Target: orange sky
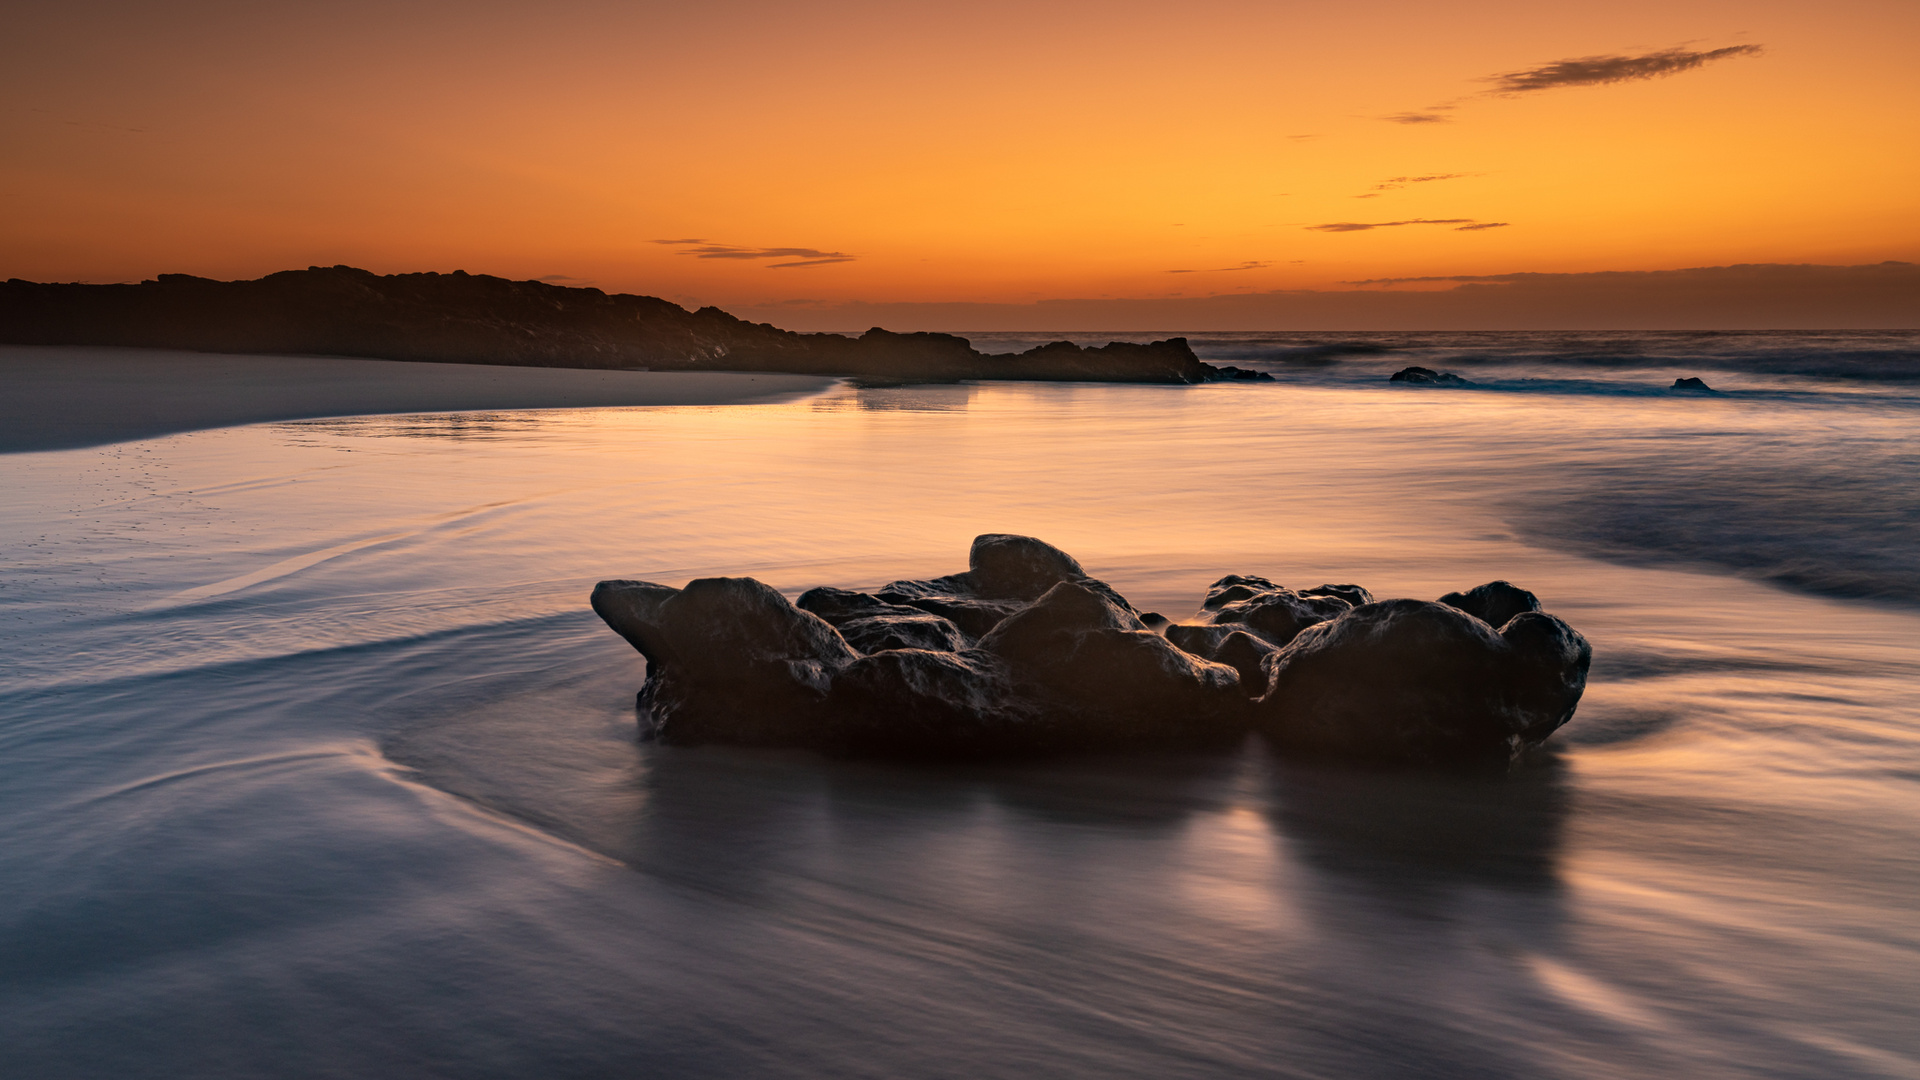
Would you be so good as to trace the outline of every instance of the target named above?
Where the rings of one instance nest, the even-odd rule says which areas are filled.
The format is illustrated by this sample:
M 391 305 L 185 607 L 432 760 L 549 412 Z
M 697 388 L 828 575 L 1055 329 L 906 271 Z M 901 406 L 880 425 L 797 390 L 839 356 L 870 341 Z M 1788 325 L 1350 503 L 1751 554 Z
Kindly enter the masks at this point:
M 1020 301 L 1056 297 L 1153 297 L 1299 288 L 1386 277 L 1672 268 L 1750 262 L 1861 263 L 1920 258 L 1920 5 L 1906 0 L 1819 3 L 1635 2 L 1580 6 L 1529 3 L 911 3 L 15 3 L 0 45 L 0 278 L 117 281 L 175 270 L 231 279 L 316 263 L 536 276 L 728 306 L 788 301 Z M 1594 84 L 1555 61 L 1706 53 L 1758 45 L 1663 77 Z M 1500 95 L 1488 77 L 1528 71 L 1558 85 Z M 1324 232 L 1311 225 L 1443 221 Z M 1414 124 L 1386 119 L 1411 112 L 1443 118 Z

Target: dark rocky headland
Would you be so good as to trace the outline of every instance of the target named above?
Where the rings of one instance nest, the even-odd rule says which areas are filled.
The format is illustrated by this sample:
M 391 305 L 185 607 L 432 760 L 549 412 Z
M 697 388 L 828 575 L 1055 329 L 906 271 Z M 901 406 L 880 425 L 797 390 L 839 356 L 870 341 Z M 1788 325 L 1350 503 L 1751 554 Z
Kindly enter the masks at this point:
M 1060 341 L 1017 354 L 984 355 L 959 336 L 935 333 L 893 333 L 876 328 L 860 336 L 793 332 L 742 320 L 712 306 L 690 312 L 664 299 L 456 272 L 379 275 L 346 266 L 275 273 L 257 280 L 225 282 L 185 275 L 166 275 L 136 284 L 45 284 L 13 279 L 0 284 L 0 344 L 85 345 L 552 367 L 692 371 L 761 371 L 919 381 L 994 379 L 1191 383 L 1263 376 L 1199 362 L 1182 337 L 1147 344 L 1115 343 L 1091 349 Z
M 642 734 L 668 742 L 803 747 L 831 752 L 937 759 L 1233 744 L 1254 730 L 1289 753 L 1449 767 L 1504 768 L 1570 720 L 1584 690 L 1592 652 L 1581 634 L 1542 608 L 1534 594 L 1500 580 L 1431 601 L 1375 598 L 1360 585 L 1332 584 L 1294 590 L 1254 576 L 1230 575 L 1213 583 L 1195 615 L 1181 623 L 1138 610 L 1108 584 L 1089 577 L 1071 556 L 1034 538 L 990 533 L 975 539 L 966 572 L 924 581 L 896 581 L 871 593 L 816 587 L 794 601 L 753 578 L 704 578 L 678 588 L 642 581 L 601 581 L 591 596 L 593 609 L 647 658 L 647 677 L 638 701 Z

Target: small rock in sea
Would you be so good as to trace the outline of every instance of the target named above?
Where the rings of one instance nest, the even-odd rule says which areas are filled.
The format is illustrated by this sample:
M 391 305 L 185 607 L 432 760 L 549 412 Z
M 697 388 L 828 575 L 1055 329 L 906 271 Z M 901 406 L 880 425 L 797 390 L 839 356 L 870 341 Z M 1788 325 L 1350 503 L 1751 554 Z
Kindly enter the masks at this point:
M 1216 367 L 1215 379 L 1223 381 L 1227 380 L 1248 381 L 1275 381 L 1271 374 L 1253 369 L 1245 369 L 1229 365 Z
M 1697 377 L 1684 377 L 1676 379 L 1670 389 L 1674 391 L 1683 391 L 1713 393 L 1719 393 L 1709 386 L 1701 379 Z
M 1410 366 L 1395 373 L 1389 378 L 1390 382 L 1418 385 L 1457 387 L 1470 387 L 1476 384 L 1456 374 L 1436 371 L 1418 366 Z
M 1213 583 L 1194 618 L 1181 624 L 1137 609 L 1063 551 L 1030 537 L 988 533 L 974 540 L 968 571 L 930 580 L 893 582 L 872 594 L 827 587 L 808 590 L 796 604 L 753 578 L 700 578 L 681 589 L 640 581 L 601 581 L 591 597 L 595 611 L 649 660 L 638 703 L 644 732 L 663 741 L 806 747 L 830 752 L 947 758 L 1138 748 L 1227 746 L 1254 729 L 1282 749 L 1348 758 L 1444 765 L 1504 765 L 1569 721 L 1583 691 L 1591 651 L 1576 630 L 1541 609 L 1535 595 L 1501 580 L 1428 601 L 1381 601 L 1356 584 L 1334 584 L 1294 590 L 1257 576 L 1229 575 Z

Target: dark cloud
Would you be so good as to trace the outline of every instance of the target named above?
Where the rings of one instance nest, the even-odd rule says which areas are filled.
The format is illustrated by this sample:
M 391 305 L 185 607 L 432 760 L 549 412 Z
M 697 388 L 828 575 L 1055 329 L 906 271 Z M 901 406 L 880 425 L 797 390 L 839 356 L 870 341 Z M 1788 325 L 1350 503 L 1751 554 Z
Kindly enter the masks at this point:
M 854 261 L 856 256 L 841 252 L 797 247 L 753 247 L 717 243 L 697 238 L 674 240 L 654 240 L 656 244 L 678 247 L 683 249 L 678 253 L 704 259 L 756 260 L 786 259 L 791 261 L 772 264 L 768 268 L 793 268 L 815 266 Z
M 1468 227 L 1474 227 L 1480 224 L 1473 219 L 1410 219 L 1398 221 L 1366 223 L 1352 222 L 1337 222 L 1306 226 L 1309 231 L 1336 232 L 1348 232 L 1365 231 L 1380 228 L 1414 225 L 1452 225 Z
M 1510 223 L 1504 222 L 1479 222 L 1457 227 L 1455 231 L 1475 231 L 1505 227 L 1509 227 Z
M 1693 50 L 1677 47 L 1636 55 L 1598 55 L 1565 59 L 1529 68 L 1485 77 L 1479 81 L 1492 84 L 1490 90 L 1417 110 L 1385 116 L 1380 119 L 1401 124 L 1449 123 L 1453 118 L 1446 114 L 1479 96 L 1511 96 L 1565 87 L 1597 85 L 1667 77 L 1725 59 L 1759 55 L 1764 48 L 1754 43 L 1707 50 Z
M 1557 61 L 1532 68 L 1497 74 L 1484 80 L 1493 83 L 1491 93 L 1506 95 L 1528 93 L 1571 86 L 1596 85 L 1665 77 L 1697 68 L 1714 61 L 1758 54 L 1763 50 L 1760 45 L 1739 45 L 1702 51 L 1673 48 L 1635 56 L 1611 55 L 1581 57 Z

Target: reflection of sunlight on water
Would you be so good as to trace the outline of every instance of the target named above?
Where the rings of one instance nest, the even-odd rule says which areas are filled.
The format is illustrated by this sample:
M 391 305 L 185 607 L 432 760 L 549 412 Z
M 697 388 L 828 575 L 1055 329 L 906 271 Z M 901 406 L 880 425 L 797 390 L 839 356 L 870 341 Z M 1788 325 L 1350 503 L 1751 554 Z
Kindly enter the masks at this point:
M 1254 808 L 1234 805 L 1219 812 L 1196 815 L 1190 822 L 1182 842 L 1175 886 L 1187 897 L 1189 917 L 1230 923 L 1238 931 L 1294 937 L 1304 931 L 1304 921 L 1289 899 L 1292 894 L 1286 883 L 1286 861 L 1281 856 L 1281 838 L 1274 834 L 1268 819 Z
M 1527 957 L 1526 962 L 1544 987 L 1570 1005 L 1621 1024 L 1654 1032 L 1672 1032 L 1672 1026 L 1620 990 L 1549 957 L 1535 954 Z
M 535 411 L 373 415 L 284 422 L 277 425 L 295 436 L 318 434 L 368 438 L 412 438 L 498 441 L 509 438 L 535 436 L 577 420 L 580 410 L 545 410 Z

